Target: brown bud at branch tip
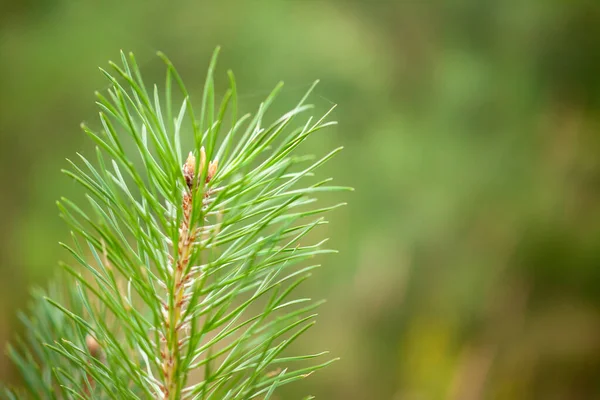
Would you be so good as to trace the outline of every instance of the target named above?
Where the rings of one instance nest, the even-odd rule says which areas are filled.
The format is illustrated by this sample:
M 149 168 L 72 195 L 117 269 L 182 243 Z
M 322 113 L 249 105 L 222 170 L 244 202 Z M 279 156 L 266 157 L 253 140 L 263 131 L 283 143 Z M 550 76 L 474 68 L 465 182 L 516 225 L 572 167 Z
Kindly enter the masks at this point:
M 185 163 L 182 168 L 184 177 L 187 185 L 191 190 L 193 182 L 193 181 L 195 173 L 195 167 L 196 159 L 192 152 L 189 152 L 189 154 L 187 158 Z

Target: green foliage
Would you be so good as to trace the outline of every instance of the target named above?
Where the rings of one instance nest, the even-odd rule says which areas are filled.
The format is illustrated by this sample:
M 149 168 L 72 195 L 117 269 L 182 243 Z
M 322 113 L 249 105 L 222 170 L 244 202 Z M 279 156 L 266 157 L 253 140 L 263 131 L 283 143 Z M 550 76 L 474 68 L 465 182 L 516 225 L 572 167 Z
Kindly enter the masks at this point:
M 311 107 L 305 104 L 308 92 L 294 108 L 268 125 L 262 121 L 282 86 L 278 85 L 253 115 L 237 116 L 235 75 L 229 72 L 229 87 L 218 106 L 215 102 L 214 72 L 218 49 L 211 60 L 199 114 L 194 111 L 186 88 L 170 61 L 159 52 L 167 67 L 164 89 L 146 87 L 133 55 L 122 55 L 122 66 L 111 63 L 112 72 L 102 70 L 111 84 L 106 94 L 97 93 L 101 127 L 98 132 L 84 125 L 83 129 L 97 145 L 94 163 L 82 155 L 64 172 L 84 187 L 88 205 L 78 205 L 64 197 L 57 206 L 72 229 L 72 244 L 63 244 L 79 266 L 63 264 L 68 277 L 45 293 L 37 292 L 30 316 L 22 316 L 27 336 L 9 351 L 25 381 L 24 392 L 5 391 L 12 398 L 63 399 L 231 399 L 272 398 L 277 387 L 303 378 L 332 362 L 322 353 L 290 357 L 284 351 L 314 323 L 316 303 L 307 298 L 293 298 L 292 293 L 319 265 L 306 261 L 331 251 L 312 238 L 312 231 L 326 222 L 321 214 L 342 205 L 314 207 L 319 192 L 348 189 L 330 185 L 330 179 L 312 181 L 314 171 L 338 152 L 341 147 L 317 159 L 296 154 L 297 148 L 311 135 L 328 126 L 327 115 L 315 120 L 311 116 L 296 124 Z M 180 99 L 179 108 L 171 106 Z

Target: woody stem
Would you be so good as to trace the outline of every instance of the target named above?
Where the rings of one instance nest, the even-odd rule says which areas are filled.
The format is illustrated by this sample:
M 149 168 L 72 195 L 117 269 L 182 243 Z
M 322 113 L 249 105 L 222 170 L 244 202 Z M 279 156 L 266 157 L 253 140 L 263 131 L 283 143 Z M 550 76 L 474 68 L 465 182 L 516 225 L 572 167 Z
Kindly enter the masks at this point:
M 183 219 L 180 230 L 177 259 L 174 271 L 172 294 L 172 300 L 167 303 L 166 315 L 167 319 L 165 328 L 165 346 L 162 354 L 163 358 L 163 367 L 164 381 L 163 394 L 165 399 L 176 399 L 179 391 L 177 379 L 182 338 L 179 332 L 184 329 L 181 318 L 185 311 L 185 286 L 186 278 L 185 271 L 187 271 L 195 237 L 193 230 L 190 225 L 192 197 L 190 192 L 185 192 L 182 205 L 183 211 Z

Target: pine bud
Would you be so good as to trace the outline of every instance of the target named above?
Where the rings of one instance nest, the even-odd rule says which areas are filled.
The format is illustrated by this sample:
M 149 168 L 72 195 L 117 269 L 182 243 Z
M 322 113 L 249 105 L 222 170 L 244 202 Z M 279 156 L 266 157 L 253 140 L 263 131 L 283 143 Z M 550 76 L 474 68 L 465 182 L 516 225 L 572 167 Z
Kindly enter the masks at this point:
M 195 173 L 195 169 L 196 159 L 192 152 L 189 152 L 189 154 L 187 158 L 185 163 L 182 168 L 184 177 L 187 185 L 191 190 L 193 182 L 193 181 Z
M 206 180 L 207 183 L 213 178 L 216 173 L 218 165 L 218 159 L 212 160 L 209 164 Z
M 96 339 L 90 335 L 87 335 L 85 339 L 87 349 L 93 357 L 97 357 L 99 354 L 100 350 L 100 346 Z

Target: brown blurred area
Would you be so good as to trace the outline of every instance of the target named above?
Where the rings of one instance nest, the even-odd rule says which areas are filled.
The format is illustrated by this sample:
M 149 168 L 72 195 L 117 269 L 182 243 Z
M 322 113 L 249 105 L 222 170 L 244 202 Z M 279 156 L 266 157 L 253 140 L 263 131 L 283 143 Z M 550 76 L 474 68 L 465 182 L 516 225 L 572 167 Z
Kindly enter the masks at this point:
M 331 214 L 325 233 L 340 253 L 321 260 L 325 266 L 304 290 L 315 298 L 328 297 L 317 324 L 301 343 L 309 349 L 328 349 L 342 361 L 281 393 L 282 398 L 296 398 L 306 391 L 324 399 L 474 399 L 600 399 L 600 3 L 593 0 L 421 1 L 351 0 L 116 2 L 80 2 L 61 0 L 30 0 L 0 2 L 0 345 L 20 330 L 15 311 L 26 304 L 30 285 L 42 284 L 58 270 L 57 260 L 69 258 L 56 243 L 69 235 L 53 202 L 61 196 L 81 197 L 81 190 L 59 172 L 76 151 L 91 153 L 91 145 L 77 127 L 82 120 L 96 122 L 93 92 L 107 86 L 97 67 L 119 58 L 119 49 L 135 52 L 147 82 L 163 82 L 163 66 L 154 53 L 160 49 L 173 60 L 193 94 L 199 98 L 210 52 L 217 45 L 223 46 L 217 74 L 224 86 L 228 67 L 237 74 L 241 110 L 250 112 L 280 79 L 287 83 L 278 107 L 289 109 L 317 77 L 322 80 L 312 99 L 319 113 L 338 103 L 334 116 L 341 124 L 312 140 L 308 150 L 320 155 L 341 144 L 346 150 L 320 172 L 357 189 L 347 197 L 348 206 Z M 18 379 L 4 354 L 0 359 L 0 379 Z

